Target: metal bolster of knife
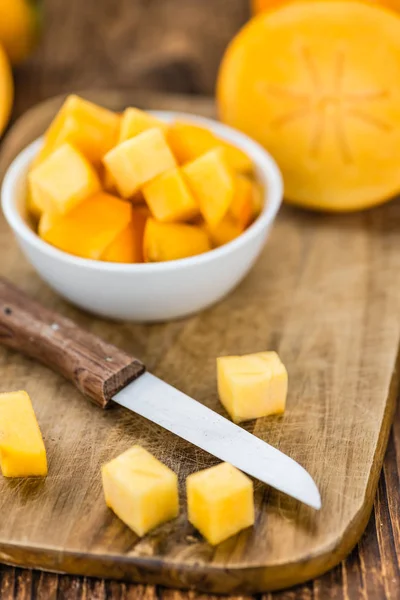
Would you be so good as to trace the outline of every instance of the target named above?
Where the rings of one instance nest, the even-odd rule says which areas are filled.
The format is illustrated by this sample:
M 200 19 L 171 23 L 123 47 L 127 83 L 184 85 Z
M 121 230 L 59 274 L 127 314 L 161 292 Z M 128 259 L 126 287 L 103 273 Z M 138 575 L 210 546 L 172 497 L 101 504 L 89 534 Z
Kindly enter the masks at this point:
M 104 409 L 109 403 L 114 395 L 145 372 L 145 366 L 138 360 L 121 350 L 77 326 L 70 320 L 44 307 L 31 299 L 4 279 L 0 277 L 0 343 L 39 361 L 62 375 L 69 380 L 86 396 Z

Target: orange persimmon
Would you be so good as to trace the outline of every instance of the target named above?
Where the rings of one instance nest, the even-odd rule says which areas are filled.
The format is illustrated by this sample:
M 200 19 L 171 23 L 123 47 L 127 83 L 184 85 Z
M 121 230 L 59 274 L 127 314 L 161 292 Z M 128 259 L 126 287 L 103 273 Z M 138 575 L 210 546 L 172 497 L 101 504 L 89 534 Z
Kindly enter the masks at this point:
M 0 44 L 0 136 L 5 128 L 11 115 L 11 112 L 14 94 L 14 88 L 11 67 L 7 56 Z
M 255 15 L 265 11 L 270 10 L 287 3 L 292 0 L 251 0 L 251 5 L 252 13 Z
M 350 211 L 362 209 L 384 202 L 400 192 L 400 172 L 398 161 L 400 154 L 400 16 L 379 6 L 360 2 L 334 0 L 315 2 L 293 2 L 252 19 L 239 33 L 229 46 L 222 62 L 218 83 L 218 100 L 220 117 L 225 122 L 242 130 L 262 144 L 276 159 L 283 173 L 287 201 L 306 207 L 329 211 Z
M 282 5 L 295 0 L 251 0 L 251 5 L 252 13 L 255 15 L 260 14 L 259 13 L 272 10 Z M 386 7 L 398 12 L 400 11 L 400 0 L 361 0 L 369 3 L 379 5 Z
M 0 0 L 0 44 L 7 54 L 12 65 L 16 65 L 20 63 L 28 57 L 35 47 L 39 39 L 41 31 L 42 15 L 42 3 L 38 0 Z

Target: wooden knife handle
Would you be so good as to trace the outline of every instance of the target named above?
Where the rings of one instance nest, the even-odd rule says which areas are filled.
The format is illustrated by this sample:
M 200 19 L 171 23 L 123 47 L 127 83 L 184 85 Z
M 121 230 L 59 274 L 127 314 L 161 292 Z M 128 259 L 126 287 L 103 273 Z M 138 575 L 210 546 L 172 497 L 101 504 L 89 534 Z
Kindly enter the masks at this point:
M 114 395 L 129 383 L 144 373 L 145 367 L 141 362 L 114 346 L 103 341 L 92 334 L 80 328 L 70 320 L 44 307 L 31 299 L 4 279 L 0 277 L 0 343 L 39 361 L 70 380 L 83 393 L 103 408 L 105 408 Z

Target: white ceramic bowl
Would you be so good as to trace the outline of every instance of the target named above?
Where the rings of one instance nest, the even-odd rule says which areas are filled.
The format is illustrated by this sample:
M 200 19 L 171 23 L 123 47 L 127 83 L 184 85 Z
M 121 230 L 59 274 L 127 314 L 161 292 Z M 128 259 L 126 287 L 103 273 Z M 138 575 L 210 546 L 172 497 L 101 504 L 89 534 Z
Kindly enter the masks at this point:
M 38 139 L 21 152 L 8 169 L 1 191 L 3 212 L 24 254 L 44 281 L 70 302 L 90 312 L 113 319 L 145 322 L 162 321 L 182 317 L 201 310 L 221 299 L 237 285 L 249 271 L 261 251 L 281 203 L 283 190 L 281 175 L 274 161 L 262 147 L 243 134 L 229 127 L 212 120 L 187 114 L 155 111 L 155 115 L 168 122 L 177 118 L 193 121 L 207 127 L 219 136 L 245 151 L 254 162 L 257 176 L 266 191 L 264 207 L 260 216 L 244 233 L 231 242 L 219 248 L 197 256 L 169 262 L 145 264 L 117 264 L 84 259 L 67 254 L 42 241 L 30 226 L 25 204 L 27 172 L 30 164 L 42 144 L 42 139 Z

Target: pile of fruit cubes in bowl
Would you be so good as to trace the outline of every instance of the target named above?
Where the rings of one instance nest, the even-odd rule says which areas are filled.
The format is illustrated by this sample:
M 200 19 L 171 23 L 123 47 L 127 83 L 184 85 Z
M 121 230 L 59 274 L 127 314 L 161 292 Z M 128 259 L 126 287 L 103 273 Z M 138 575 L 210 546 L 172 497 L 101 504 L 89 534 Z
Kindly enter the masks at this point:
M 69 254 L 88 259 L 121 263 L 159 262 L 180 259 L 203 253 L 225 244 L 237 237 L 256 219 L 262 208 L 263 196 L 261 188 L 255 179 L 252 161 L 242 150 L 217 137 L 208 129 L 190 121 L 163 122 L 152 114 L 130 106 L 121 115 L 73 95 L 68 97 L 46 132 L 41 149 L 31 165 L 28 177 L 27 205 L 38 235 L 46 242 Z

